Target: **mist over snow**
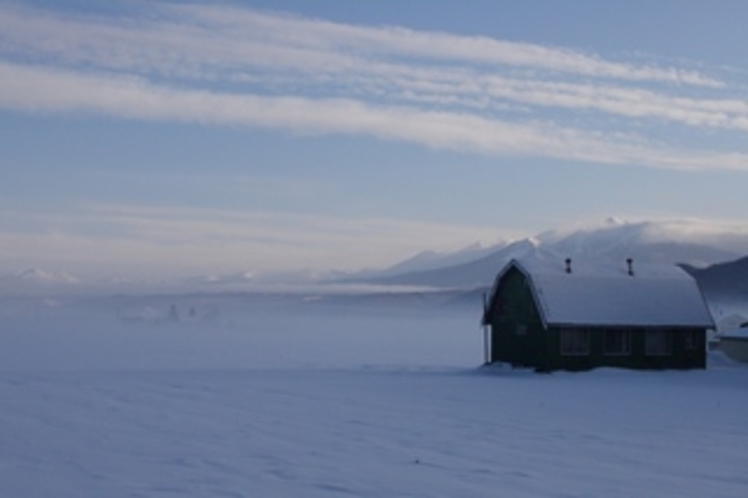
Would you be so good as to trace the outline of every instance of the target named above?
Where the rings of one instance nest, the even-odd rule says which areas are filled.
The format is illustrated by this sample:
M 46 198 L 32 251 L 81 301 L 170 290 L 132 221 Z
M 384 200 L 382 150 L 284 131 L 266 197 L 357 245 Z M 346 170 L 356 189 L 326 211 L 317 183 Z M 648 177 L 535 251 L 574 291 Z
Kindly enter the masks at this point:
M 0 395 L 4 401 L 0 416 L 0 495 L 9 496 L 248 496 L 488 496 L 498 489 L 515 496 L 741 496 L 748 487 L 745 470 L 748 369 L 713 353 L 707 371 L 669 372 L 594 371 L 582 374 L 544 374 L 479 367 L 483 355 L 478 306 L 450 306 L 449 300 L 415 295 L 215 294 L 139 295 L 68 299 L 0 298 Z

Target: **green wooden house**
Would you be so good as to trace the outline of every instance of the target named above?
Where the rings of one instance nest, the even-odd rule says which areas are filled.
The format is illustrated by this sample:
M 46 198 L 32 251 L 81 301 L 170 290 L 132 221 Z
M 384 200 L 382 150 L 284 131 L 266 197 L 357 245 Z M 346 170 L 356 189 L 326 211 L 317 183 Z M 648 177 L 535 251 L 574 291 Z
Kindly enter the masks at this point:
M 603 366 L 639 369 L 685 369 L 706 367 L 706 331 L 715 325 L 695 281 L 677 266 L 636 265 L 629 259 L 619 265 L 603 264 L 572 264 L 570 259 L 555 261 L 537 257 L 510 261 L 497 275 L 492 291 L 485 301 L 482 323 L 485 331 L 485 363 L 506 363 L 513 366 L 534 368 L 539 371 L 568 370 L 585 370 Z

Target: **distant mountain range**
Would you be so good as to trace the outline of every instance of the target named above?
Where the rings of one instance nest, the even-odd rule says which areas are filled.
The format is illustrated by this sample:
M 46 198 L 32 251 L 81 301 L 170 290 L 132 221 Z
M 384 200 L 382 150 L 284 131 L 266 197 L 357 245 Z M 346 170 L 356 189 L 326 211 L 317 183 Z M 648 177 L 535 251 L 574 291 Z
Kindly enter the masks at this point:
M 744 227 L 725 227 L 697 221 L 656 221 L 631 223 L 611 218 L 600 223 L 567 227 L 543 232 L 533 237 L 485 247 L 476 244 L 454 252 L 443 253 L 425 251 L 385 269 L 351 273 L 335 272 L 320 274 L 309 272 L 294 272 L 272 275 L 257 275 L 247 272 L 152 282 L 102 278 L 90 281 L 66 273 L 37 269 L 32 269 L 0 277 L 0 295 L 19 295 L 124 292 L 194 292 L 251 291 L 269 287 L 290 289 L 327 283 L 328 291 L 335 288 L 333 284 L 373 286 L 372 293 L 380 286 L 398 286 L 400 292 L 405 288 L 438 289 L 456 295 L 489 287 L 500 269 L 513 258 L 535 255 L 562 265 L 566 257 L 576 261 L 609 261 L 623 266 L 627 257 L 643 263 L 679 264 L 696 278 L 705 293 L 711 295 L 748 295 L 748 230 Z
M 58 284 L 75 284 L 79 282 L 77 278 L 67 273 L 43 270 L 38 268 L 32 268 L 20 272 L 9 278 L 15 283 L 19 285 L 30 284 L 41 284 L 45 285 Z
M 743 296 L 748 302 L 748 257 L 744 257 L 737 260 L 729 262 L 715 264 L 706 268 L 696 268 L 687 264 L 679 265 L 686 271 L 696 278 L 703 293 L 708 297 L 716 299 L 726 296 Z
M 429 250 L 423 251 L 405 260 L 383 270 L 368 270 L 354 273 L 356 279 L 369 277 L 378 278 L 392 276 L 421 271 L 426 271 L 460 265 L 474 261 L 490 255 L 494 252 L 499 250 L 507 245 L 507 243 L 501 243 L 486 247 L 476 243 L 454 252 L 443 253 Z
M 627 258 L 649 263 L 684 264 L 693 271 L 712 264 L 734 260 L 748 254 L 748 231 L 741 232 L 712 226 L 704 223 L 686 221 L 668 222 L 644 222 L 630 223 L 613 218 L 599 224 L 565 228 L 544 232 L 536 236 L 488 248 L 472 248 L 449 254 L 422 254 L 381 271 L 349 275 L 342 280 L 388 285 L 406 285 L 445 288 L 471 289 L 490 286 L 497 272 L 512 258 L 525 257 L 534 254 L 542 255 L 544 259 L 557 258 L 560 266 L 565 259 L 604 261 L 623 265 Z

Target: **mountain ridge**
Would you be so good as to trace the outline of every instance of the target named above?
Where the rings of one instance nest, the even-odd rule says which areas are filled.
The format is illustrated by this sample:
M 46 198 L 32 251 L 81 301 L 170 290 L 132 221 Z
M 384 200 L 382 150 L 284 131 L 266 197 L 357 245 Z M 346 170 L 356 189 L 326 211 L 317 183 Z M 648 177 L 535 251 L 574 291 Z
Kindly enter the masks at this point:
M 423 251 L 387 268 L 354 272 L 335 271 L 319 272 L 304 270 L 266 274 L 247 271 L 215 275 L 185 277 L 158 281 L 96 278 L 86 279 L 63 272 L 37 268 L 0 276 L 0 295 L 28 294 L 132 292 L 251 291 L 268 287 L 276 291 L 302 286 L 326 285 L 329 289 L 337 286 L 372 285 L 384 292 L 397 286 L 401 290 L 410 288 L 461 291 L 489 287 L 498 271 L 511 259 L 537 255 L 560 264 L 568 257 L 576 261 L 592 260 L 621 265 L 628 257 L 642 263 L 677 264 L 703 282 L 707 292 L 725 289 L 748 293 L 748 269 L 743 281 L 730 277 L 743 271 L 730 267 L 720 273 L 719 268 L 700 273 L 711 265 L 735 261 L 748 255 L 748 227 L 719 225 L 690 221 L 656 221 L 628 222 L 613 217 L 598 223 L 573 225 L 545 231 L 531 237 L 489 246 L 471 245 L 453 252 Z
M 423 270 L 396 272 L 399 264 L 376 273 L 361 277 L 351 276 L 346 280 L 388 285 L 414 285 L 441 288 L 459 288 L 466 289 L 489 286 L 497 272 L 511 259 L 528 256 L 534 253 L 542 254 L 544 258 L 558 259 L 560 263 L 565 259 L 622 262 L 629 258 L 642 262 L 674 265 L 685 264 L 697 268 L 734 260 L 748 254 L 748 232 L 722 231 L 700 223 L 683 221 L 659 222 L 647 221 L 630 223 L 616 218 L 610 218 L 601 223 L 568 227 L 545 231 L 535 236 L 508 243 L 478 258 L 458 264 Z

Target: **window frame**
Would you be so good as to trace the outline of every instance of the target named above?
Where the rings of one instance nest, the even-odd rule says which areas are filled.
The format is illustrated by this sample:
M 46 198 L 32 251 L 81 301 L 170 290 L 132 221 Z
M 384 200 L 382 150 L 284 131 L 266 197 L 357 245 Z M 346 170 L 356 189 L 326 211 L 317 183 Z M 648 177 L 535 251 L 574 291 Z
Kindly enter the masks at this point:
M 631 356 L 632 352 L 632 333 L 631 329 L 621 328 L 614 329 L 605 329 L 603 333 L 603 354 L 606 356 Z M 609 342 L 610 338 L 609 337 L 614 334 L 622 336 L 613 341 L 617 346 L 621 346 L 620 348 L 612 349 Z
M 702 333 L 700 330 L 690 329 L 684 332 L 683 344 L 684 350 L 692 351 L 700 349 L 701 341 L 700 336 Z
M 651 329 L 645 331 L 644 350 L 646 356 L 661 357 L 668 356 L 672 356 L 673 352 L 673 331 L 669 329 Z M 664 344 L 667 348 L 660 349 L 653 346 L 662 346 Z M 662 337 L 666 337 L 666 342 L 662 342 Z M 656 343 L 654 337 L 658 337 L 657 342 Z
M 591 348 L 590 332 L 586 329 L 578 328 L 566 328 L 560 330 L 559 337 L 559 351 L 561 356 L 589 356 Z

